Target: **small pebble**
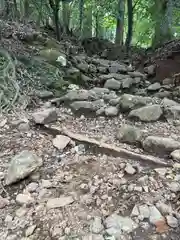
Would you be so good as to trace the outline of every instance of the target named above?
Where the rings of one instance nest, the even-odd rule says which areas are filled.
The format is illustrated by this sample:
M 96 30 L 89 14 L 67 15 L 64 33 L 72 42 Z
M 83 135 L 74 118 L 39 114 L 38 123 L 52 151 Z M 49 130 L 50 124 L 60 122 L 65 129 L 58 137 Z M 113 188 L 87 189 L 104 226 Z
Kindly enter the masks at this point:
M 134 175 L 136 173 L 136 169 L 132 167 L 132 165 L 131 164 L 127 164 L 125 168 L 126 169 L 124 169 L 127 174 Z
M 26 237 L 31 236 L 34 232 L 36 228 L 36 225 L 33 225 L 27 228 L 25 233 Z
M 178 226 L 178 220 L 174 217 L 170 215 L 166 216 L 167 223 L 170 227 L 175 228 L 179 227 Z

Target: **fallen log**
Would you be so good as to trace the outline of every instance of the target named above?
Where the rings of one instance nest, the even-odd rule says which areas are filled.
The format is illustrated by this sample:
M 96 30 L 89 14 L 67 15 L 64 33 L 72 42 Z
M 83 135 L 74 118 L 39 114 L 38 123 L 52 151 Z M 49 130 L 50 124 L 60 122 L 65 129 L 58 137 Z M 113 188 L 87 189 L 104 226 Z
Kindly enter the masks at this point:
M 173 164 L 166 162 L 164 162 L 164 159 L 152 156 L 153 155 L 148 155 L 136 153 L 120 147 L 115 146 L 115 145 L 104 143 L 92 138 L 90 138 L 86 136 L 81 134 L 77 134 L 70 131 L 65 128 L 62 128 L 55 126 L 44 125 L 45 129 L 51 132 L 51 134 L 55 135 L 62 134 L 60 135 L 65 135 L 76 141 L 82 142 L 91 145 L 93 145 L 101 149 L 105 149 L 107 151 L 112 155 L 118 157 L 128 158 L 134 160 L 146 161 L 167 167 L 173 167 Z

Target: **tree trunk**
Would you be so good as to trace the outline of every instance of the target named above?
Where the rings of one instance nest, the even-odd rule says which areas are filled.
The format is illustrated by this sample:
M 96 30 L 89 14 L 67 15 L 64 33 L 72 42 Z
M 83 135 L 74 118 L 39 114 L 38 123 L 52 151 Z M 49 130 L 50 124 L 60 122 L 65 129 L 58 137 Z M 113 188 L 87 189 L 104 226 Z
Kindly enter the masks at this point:
M 85 17 L 86 15 L 86 17 L 83 23 L 83 37 L 87 38 L 91 38 L 92 36 L 92 5 L 90 5 L 86 11 Z
M 26 24 L 29 18 L 30 11 L 29 6 L 29 0 L 24 0 L 24 15 L 23 19 L 24 17 L 24 21 Z
M 60 38 L 60 33 L 59 18 L 59 6 L 60 0 L 56 0 L 52 1 L 54 0 L 49 0 L 49 4 L 52 10 L 53 10 L 54 24 L 55 22 L 56 36 L 58 41 L 60 41 L 61 37 Z
M 98 13 L 96 13 L 95 18 L 95 36 L 98 38 L 103 38 L 103 28 L 100 23 L 101 21 L 100 22 L 100 17 Z
M 172 9 L 173 7 L 172 0 L 164 0 L 158 1 L 160 0 L 155 0 L 155 4 L 154 6 L 156 10 L 154 15 L 155 25 L 155 30 L 154 37 L 152 43 L 152 47 L 155 48 L 160 45 L 167 41 L 171 40 L 173 36 L 172 31 L 171 24 L 172 26 Z
M 62 2 L 62 10 L 63 24 L 63 28 L 65 33 L 68 34 L 69 32 L 70 15 L 69 3 L 67 2 Z
M 60 39 L 60 35 L 59 20 L 59 9 L 55 9 L 54 12 L 54 16 L 55 26 L 57 39 L 59 42 L 61 38 Z
M 128 17 L 128 30 L 126 40 L 126 49 L 128 55 L 129 51 L 129 50 L 132 39 L 133 31 L 133 11 L 132 0 L 127 0 Z
M 116 27 L 116 32 L 115 43 L 118 44 L 123 45 L 124 28 L 124 20 L 125 4 L 125 0 L 119 0 L 118 3 L 118 13 Z
M 80 36 L 82 36 L 82 29 L 83 19 L 84 5 L 84 0 L 79 0 L 79 22 Z
M 18 8 L 17 5 L 17 1 L 15 0 L 13 0 L 14 6 L 14 17 L 17 21 L 18 20 L 20 15 L 19 14 Z
M 4 19 L 12 20 L 13 18 L 13 4 L 11 0 L 6 0 L 4 3 L 4 7 L 3 11 L 2 16 Z

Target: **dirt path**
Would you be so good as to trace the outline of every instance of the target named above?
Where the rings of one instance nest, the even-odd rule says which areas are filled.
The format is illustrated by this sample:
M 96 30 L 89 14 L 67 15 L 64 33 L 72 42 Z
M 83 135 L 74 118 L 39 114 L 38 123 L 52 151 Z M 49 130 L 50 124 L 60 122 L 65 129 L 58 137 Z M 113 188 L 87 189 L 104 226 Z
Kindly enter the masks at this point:
M 178 229 L 179 214 L 176 210 L 179 204 L 177 188 L 179 179 L 178 170 L 140 162 L 121 158 L 116 158 L 97 152 L 93 152 L 84 145 L 71 141 L 66 148 L 59 150 L 53 146 L 54 136 L 28 124 L 18 122 L 16 117 L 8 116 L 7 121 L 1 129 L 1 164 L 0 174 L 3 185 L 9 162 L 13 156 L 24 150 L 32 151 L 43 160 L 43 165 L 37 172 L 32 174 L 27 178 L 13 185 L 1 187 L 0 222 L 0 239 L 14 240 L 19 239 L 25 240 L 76 239 L 93 239 L 97 240 L 106 239 L 131 239 L 135 240 L 146 239 L 178 239 L 179 234 Z M 125 144 L 120 144 L 115 138 L 115 134 L 122 123 L 128 123 L 127 119 L 122 117 L 110 119 L 104 118 L 88 119 L 84 117 L 74 117 L 70 114 L 68 109 L 60 108 L 58 113 L 59 117 L 56 125 L 65 125 L 67 129 L 77 133 L 85 134 L 89 137 L 98 137 L 102 140 L 122 146 L 127 149 L 141 153 L 142 149 Z M 141 124 L 139 128 L 147 128 L 153 134 L 157 129 L 166 136 L 180 133 L 175 127 L 157 121 L 150 129 L 150 124 Z M 172 181 L 177 184 L 173 189 Z

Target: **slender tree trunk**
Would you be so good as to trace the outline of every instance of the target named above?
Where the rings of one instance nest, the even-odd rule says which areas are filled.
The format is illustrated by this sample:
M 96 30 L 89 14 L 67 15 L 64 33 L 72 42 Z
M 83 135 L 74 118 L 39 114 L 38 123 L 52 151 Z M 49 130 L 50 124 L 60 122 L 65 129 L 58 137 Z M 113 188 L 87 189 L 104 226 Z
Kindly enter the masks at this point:
M 4 8 L 2 13 L 2 17 L 5 19 L 11 20 L 12 18 L 13 20 L 13 5 L 11 1 L 12 0 L 5 0 L 4 4 Z
M 84 0 L 79 0 L 79 24 L 80 34 L 82 37 L 82 29 L 83 19 L 84 5 Z
M 103 38 L 103 28 L 100 23 L 100 17 L 98 13 L 95 15 L 95 36 L 98 38 Z
M 54 0 L 49 0 L 49 4 L 52 10 L 53 10 L 54 24 L 55 22 L 56 36 L 58 41 L 60 41 L 61 37 L 60 34 L 60 30 L 59 15 L 59 6 L 60 0 L 58 0 L 52 1 Z
M 64 31 L 67 35 L 69 32 L 69 28 L 70 18 L 70 14 L 69 3 L 67 2 L 62 2 L 62 10 L 63 24 Z
M 86 17 L 84 21 L 83 22 L 83 36 L 86 38 L 91 38 L 92 36 L 92 5 L 90 5 L 87 10 L 85 15 Z
M 118 44 L 123 45 L 124 28 L 124 20 L 125 4 L 125 0 L 118 0 L 118 13 L 116 27 L 116 32 L 115 43 Z
M 26 24 L 29 18 L 30 11 L 29 6 L 29 0 L 24 0 L 24 21 Z
M 154 15 L 155 25 L 155 30 L 154 37 L 152 43 L 152 47 L 155 48 L 160 45 L 167 41 L 172 39 L 173 36 L 172 31 L 172 26 L 171 28 L 172 22 L 172 11 L 173 5 L 172 0 L 164 0 L 158 1 L 160 0 L 155 0 L 154 7 L 156 10 Z
M 129 53 L 129 49 L 131 44 L 133 32 L 133 11 L 132 0 L 127 0 L 128 17 L 128 30 L 126 40 L 125 46 L 126 44 L 126 49 L 127 53 Z
M 19 13 L 17 5 L 17 1 L 15 0 L 13 0 L 14 6 L 14 17 L 17 21 L 19 18 Z
M 54 15 L 55 27 L 56 31 L 57 39 L 59 42 L 61 38 L 60 39 L 60 34 L 59 19 L 59 9 L 55 9 L 54 11 Z

